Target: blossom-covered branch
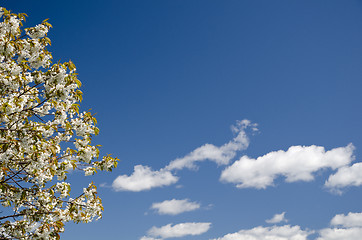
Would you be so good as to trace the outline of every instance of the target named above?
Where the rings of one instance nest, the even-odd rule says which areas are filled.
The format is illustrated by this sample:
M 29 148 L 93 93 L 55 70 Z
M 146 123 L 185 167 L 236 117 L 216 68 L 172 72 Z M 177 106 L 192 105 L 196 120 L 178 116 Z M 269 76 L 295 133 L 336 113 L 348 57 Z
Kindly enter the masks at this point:
M 70 183 L 65 182 L 69 170 L 81 170 L 87 175 L 92 175 L 98 170 L 110 171 L 117 166 L 118 159 L 107 155 L 99 160 L 99 147 L 91 144 L 92 137 L 100 132 L 96 125 L 96 118 L 89 112 L 79 112 L 82 95 L 80 90 L 81 82 L 77 79 L 76 67 L 71 61 L 63 63 L 52 64 L 52 55 L 47 49 L 51 42 L 47 34 L 52 25 L 46 20 L 34 27 L 22 29 L 26 14 L 14 14 L 4 8 L 0 8 L 0 146 L 0 204 L 6 208 L 11 208 L 12 211 L 1 212 L 0 219 L 0 239 L 59 239 L 59 233 L 64 231 L 64 223 L 69 221 L 80 222 L 88 222 L 101 217 L 103 208 L 101 200 L 97 195 L 96 188 L 92 181 L 75 199 L 70 197 Z M 65 149 L 61 147 L 67 142 Z

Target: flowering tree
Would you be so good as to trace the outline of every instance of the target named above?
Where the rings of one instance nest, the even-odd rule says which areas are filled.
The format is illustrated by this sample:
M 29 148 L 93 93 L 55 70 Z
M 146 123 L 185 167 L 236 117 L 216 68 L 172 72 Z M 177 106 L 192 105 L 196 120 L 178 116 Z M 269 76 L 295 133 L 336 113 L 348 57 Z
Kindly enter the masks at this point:
M 111 171 L 117 164 L 118 159 L 106 156 L 99 160 L 99 146 L 91 146 L 91 137 L 98 134 L 99 130 L 95 126 L 96 120 L 90 112 L 79 112 L 79 104 L 82 99 L 82 93 L 79 89 L 81 83 L 77 78 L 76 69 L 73 63 L 69 62 L 53 64 L 51 53 L 45 48 L 52 42 L 46 35 L 51 26 L 46 20 L 39 25 L 21 30 L 27 14 L 14 14 L 4 8 L 0 8 L 0 163 L 0 202 L 2 206 L 0 210 L 0 239 L 59 239 L 59 233 L 64 231 L 63 224 L 68 221 L 81 222 L 87 222 L 100 218 L 103 210 L 101 200 L 96 194 L 96 187 L 92 182 L 78 195 L 70 197 L 70 184 L 65 181 L 69 170 L 84 171 L 85 175 L 91 175 L 100 170 Z

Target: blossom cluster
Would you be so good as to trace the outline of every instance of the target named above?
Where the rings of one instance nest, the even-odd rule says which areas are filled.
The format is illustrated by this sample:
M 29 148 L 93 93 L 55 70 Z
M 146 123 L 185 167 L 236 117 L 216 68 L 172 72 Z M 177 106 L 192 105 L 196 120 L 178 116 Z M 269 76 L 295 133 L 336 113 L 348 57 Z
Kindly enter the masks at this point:
M 70 184 L 66 182 L 68 171 L 84 171 L 84 175 L 92 175 L 98 170 L 110 171 L 117 166 L 118 159 L 108 155 L 99 159 L 99 147 L 91 144 L 92 136 L 97 135 L 99 130 L 96 126 L 96 120 L 90 112 L 79 112 L 80 103 L 82 99 L 81 83 L 78 79 L 75 66 L 71 61 L 63 63 L 52 64 L 52 55 L 46 48 L 52 43 L 46 35 L 52 26 L 46 20 L 34 27 L 22 29 L 26 14 L 14 14 L 4 8 L 0 8 L 0 153 L 0 203 L 4 209 L 11 208 L 11 211 L 2 212 L 0 216 L 0 239 L 59 239 L 59 233 L 64 231 L 63 224 L 68 221 L 81 222 L 88 222 L 101 217 L 103 207 L 100 199 L 96 194 L 96 187 L 92 182 L 78 197 L 70 198 Z

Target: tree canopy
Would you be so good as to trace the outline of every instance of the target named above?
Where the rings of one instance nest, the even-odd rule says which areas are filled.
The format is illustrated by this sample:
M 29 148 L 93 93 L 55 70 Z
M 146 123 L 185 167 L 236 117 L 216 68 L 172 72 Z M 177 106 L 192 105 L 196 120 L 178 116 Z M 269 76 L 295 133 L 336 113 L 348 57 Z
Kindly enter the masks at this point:
M 109 155 L 99 158 L 99 146 L 91 144 L 92 136 L 97 135 L 99 130 L 96 126 L 96 118 L 89 112 L 83 112 L 79 110 L 82 99 L 81 84 L 77 77 L 76 68 L 72 61 L 61 63 L 52 63 L 52 55 L 47 49 L 51 42 L 47 34 L 52 25 L 46 20 L 34 27 L 23 28 L 23 24 L 27 15 L 23 13 L 19 14 L 12 13 L 4 8 L 0 8 L 0 152 L 0 201 L 2 208 L 0 214 L 0 239 L 59 239 L 59 233 L 64 231 L 64 222 L 88 222 L 101 217 L 103 208 L 101 200 L 97 195 L 96 187 L 92 182 L 84 188 L 82 193 L 71 197 L 71 185 L 66 180 L 69 171 L 83 171 L 85 175 L 93 175 L 99 170 L 111 171 L 117 164 L 118 159 Z

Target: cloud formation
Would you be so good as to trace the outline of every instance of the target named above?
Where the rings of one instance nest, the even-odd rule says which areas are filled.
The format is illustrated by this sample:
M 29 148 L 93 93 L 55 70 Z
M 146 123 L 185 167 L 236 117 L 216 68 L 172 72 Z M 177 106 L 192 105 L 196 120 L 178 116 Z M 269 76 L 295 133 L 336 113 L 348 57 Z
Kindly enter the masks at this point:
M 165 168 L 168 170 L 180 170 L 184 168 L 190 168 L 188 169 L 196 168 L 195 163 L 207 160 L 213 161 L 219 165 L 224 165 L 229 164 L 230 160 L 235 157 L 237 151 L 245 150 L 249 145 L 249 139 L 246 134 L 245 129 L 249 127 L 254 131 L 257 131 L 256 124 L 251 123 L 249 120 L 245 119 L 241 121 L 237 121 L 236 126 L 232 126 L 232 131 L 238 135 L 235 138 L 220 147 L 218 147 L 212 144 L 206 144 L 192 151 L 192 152 L 181 158 L 178 158 L 170 162 L 170 164 Z
M 307 240 L 308 236 L 317 232 L 319 236 L 313 239 L 318 240 L 339 240 L 343 239 L 354 240 L 360 240 L 362 235 L 362 213 L 353 213 L 351 212 L 346 215 L 343 214 L 335 215 L 332 219 L 330 223 L 334 228 L 326 228 L 318 231 L 302 230 L 299 225 L 294 226 L 286 225 L 280 226 L 264 227 L 260 226 L 250 229 L 240 230 L 239 232 L 227 234 L 224 236 L 213 240 L 263 240 L 267 239 L 280 240 Z M 277 214 L 271 219 L 270 223 L 276 223 L 284 220 L 284 212 L 281 214 Z
M 232 126 L 232 130 L 237 136 L 227 143 L 220 147 L 210 144 L 206 144 L 194 150 L 183 158 L 179 158 L 172 161 L 165 167 L 157 171 L 153 171 L 149 166 L 137 165 L 134 167 L 134 171 L 130 176 L 126 175 L 120 175 L 114 180 L 112 186 L 115 191 L 132 191 L 137 192 L 151 189 L 157 187 L 167 186 L 175 183 L 178 181 L 178 177 L 171 172 L 175 170 L 180 170 L 184 168 L 196 168 L 195 163 L 207 160 L 213 161 L 219 165 L 224 165 L 229 163 L 231 159 L 235 157 L 237 151 L 245 150 L 249 144 L 249 139 L 245 131 L 248 127 L 253 131 L 257 131 L 256 124 L 252 123 L 248 120 L 245 119 L 237 122 L 236 126 Z
M 273 224 L 282 222 L 282 221 L 286 222 L 289 220 L 285 219 L 285 212 L 284 212 L 280 214 L 276 214 L 273 216 L 274 217 L 265 221 L 268 223 Z
M 361 240 L 362 232 L 362 228 L 346 228 L 348 229 L 340 228 L 328 228 L 320 231 L 320 237 L 316 239 L 319 240 L 340 240 L 344 239 L 349 240 Z
M 331 221 L 331 225 L 338 226 L 347 227 L 345 228 L 356 227 L 362 227 L 362 213 L 353 213 L 351 212 L 347 214 L 349 215 L 340 214 L 336 215 Z
M 353 240 L 357 240 L 361 239 L 362 233 L 362 213 L 353 213 L 351 212 L 347 214 L 349 215 L 339 214 L 337 215 L 332 218 L 331 222 L 330 222 L 332 226 L 336 226 L 333 228 L 329 228 L 323 229 L 319 232 L 321 236 L 316 240 L 337 240 L 344 239 Z
M 313 146 L 292 146 L 286 151 L 281 150 L 272 152 L 269 153 L 256 159 L 252 159 L 247 156 L 242 157 L 224 170 L 221 175 L 220 180 L 226 182 L 235 183 L 237 188 L 251 188 L 264 189 L 269 186 L 273 186 L 276 178 L 280 176 L 284 176 L 286 182 L 305 181 L 310 181 L 314 180 L 314 173 L 320 170 L 328 168 L 335 169 L 345 166 L 351 163 L 354 159 L 353 150 L 354 152 L 354 146 L 350 144 L 344 147 L 335 148 L 329 151 L 325 151 L 324 147 L 312 145 Z
M 181 213 L 195 210 L 200 208 L 200 204 L 195 202 L 190 202 L 189 199 L 185 199 L 181 200 L 171 199 L 173 200 L 166 200 L 162 202 L 152 204 L 151 209 L 156 209 L 159 214 L 166 215 L 176 215 Z
M 134 167 L 134 171 L 131 176 L 123 175 L 118 176 L 113 182 L 112 186 L 114 190 L 119 191 L 132 191 L 137 192 L 146 190 L 150 190 L 151 188 L 158 187 L 167 186 L 175 183 L 178 181 L 178 177 L 174 176 L 171 172 L 162 169 L 159 171 L 154 171 L 148 166 L 137 165 Z
M 283 225 L 285 226 L 262 227 L 261 226 L 246 230 L 240 230 L 239 232 L 228 234 L 220 238 L 214 239 L 212 240 L 263 240 L 267 239 L 284 240 L 307 240 L 308 235 L 313 233 L 309 231 L 300 230 L 302 229 L 298 226 Z
M 210 229 L 211 225 L 211 223 L 203 222 L 185 222 L 187 223 L 183 223 L 177 224 L 173 226 L 170 224 L 160 227 L 159 228 L 154 226 L 148 232 L 148 236 L 155 237 L 159 237 L 162 239 L 180 237 L 191 235 L 191 236 L 200 235 L 206 232 Z M 146 235 L 143 240 L 148 239 Z
M 361 186 L 362 184 L 362 163 L 360 162 L 361 163 L 356 163 L 351 166 L 346 166 L 339 169 L 338 170 L 335 174 L 331 175 L 324 185 L 327 187 L 335 190 L 338 192 L 342 188 L 350 186 Z
M 161 240 L 163 239 L 156 238 L 145 236 L 144 236 L 139 239 L 141 240 Z

